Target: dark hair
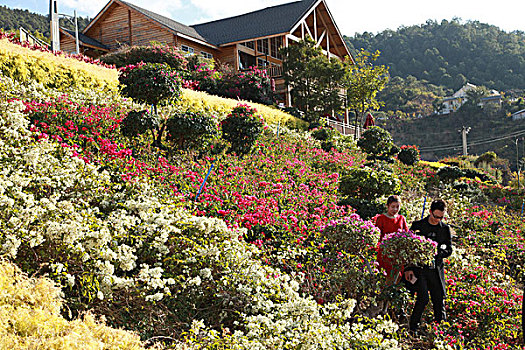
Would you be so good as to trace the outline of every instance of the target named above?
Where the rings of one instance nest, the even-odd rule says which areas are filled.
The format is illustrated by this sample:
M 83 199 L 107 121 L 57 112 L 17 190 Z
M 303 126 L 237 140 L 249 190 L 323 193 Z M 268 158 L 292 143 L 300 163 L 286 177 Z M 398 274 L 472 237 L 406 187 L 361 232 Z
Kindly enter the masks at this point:
M 441 199 L 436 199 L 431 203 L 430 210 L 431 211 L 433 212 L 435 210 L 445 211 L 446 205 L 445 201 Z
M 397 202 L 401 202 L 400 198 L 396 195 L 391 195 L 393 196 L 388 197 L 386 205 L 387 205 L 387 207 L 392 203 Z

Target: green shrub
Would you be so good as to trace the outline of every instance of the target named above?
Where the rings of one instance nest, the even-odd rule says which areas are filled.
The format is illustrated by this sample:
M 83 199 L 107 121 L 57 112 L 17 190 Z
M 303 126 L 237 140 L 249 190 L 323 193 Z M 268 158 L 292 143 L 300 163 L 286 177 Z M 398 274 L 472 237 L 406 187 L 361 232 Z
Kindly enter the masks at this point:
M 368 167 L 351 169 L 347 175 L 342 177 L 340 183 L 339 189 L 342 195 L 349 196 L 353 198 L 370 199 L 376 198 L 387 195 L 395 194 L 400 192 L 400 181 L 394 173 L 386 170 L 375 170 Z
M 399 150 L 399 148 L 395 147 L 391 134 L 387 131 L 379 127 L 373 126 L 364 131 L 362 137 L 358 140 L 357 144 L 362 150 L 368 154 L 373 158 L 389 157 L 395 155 Z
M 119 82 L 124 85 L 122 92 L 125 95 L 134 99 L 138 102 L 154 105 L 168 103 L 172 101 L 178 100 L 181 94 L 181 84 L 180 79 L 176 71 L 165 64 L 138 63 L 140 64 L 127 66 L 120 71 Z
M 240 104 L 234 108 L 227 118 L 221 122 L 222 130 L 222 138 L 231 143 L 231 151 L 240 154 L 245 154 L 249 153 L 258 137 L 262 134 L 263 128 L 263 122 L 261 117 L 255 114 L 256 110 L 247 105 Z
M 409 146 L 403 145 L 405 146 L 401 146 L 401 149 L 397 156 L 398 160 L 402 162 L 403 164 L 408 165 L 410 166 L 415 164 L 420 160 L 420 156 L 418 148 L 415 146 Z
M 338 201 L 337 205 L 348 205 L 355 209 L 356 213 L 362 218 L 366 220 L 370 219 L 378 214 L 381 214 L 384 210 L 384 203 L 381 203 L 376 200 L 371 200 L 363 198 L 355 198 L 349 197 Z
M 159 121 L 157 116 L 151 113 L 147 110 L 143 110 L 139 111 L 130 111 L 126 117 L 122 121 L 120 125 L 121 134 L 129 138 L 135 137 L 145 133 L 149 130 L 157 129 L 159 126 Z
M 165 45 L 165 46 L 158 45 L 154 46 L 139 46 L 125 47 L 115 52 L 107 54 L 101 57 L 100 60 L 108 64 L 112 64 L 119 68 L 131 65 L 135 65 L 140 62 L 149 63 L 159 63 L 166 64 L 175 70 L 180 71 L 186 69 L 187 61 L 176 47 Z
M 312 137 L 317 140 L 322 141 L 327 141 L 331 140 L 334 136 L 335 133 L 333 129 L 325 127 L 322 127 L 311 130 Z
M 195 112 L 187 110 L 189 111 L 175 113 L 168 119 L 167 124 L 168 139 L 173 140 L 179 149 L 185 149 L 202 147 L 208 144 L 213 137 L 217 135 L 217 127 L 216 122 L 213 117 L 200 112 Z
M 441 181 L 450 183 L 458 179 L 463 176 L 464 176 L 464 174 L 463 170 L 456 166 L 447 166 L 439 169 L 436 174 L 440 179 Z

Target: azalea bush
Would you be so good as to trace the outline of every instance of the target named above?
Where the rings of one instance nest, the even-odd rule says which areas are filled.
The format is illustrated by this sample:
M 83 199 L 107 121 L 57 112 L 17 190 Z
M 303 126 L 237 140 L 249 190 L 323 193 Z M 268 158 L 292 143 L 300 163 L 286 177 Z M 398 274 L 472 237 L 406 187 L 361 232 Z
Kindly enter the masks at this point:
M 137 102 L 152 105 L 165 104 L 176 101 L 181 96 L 181 84 L 179 76 L 176 71 L 172 69 L 166 64 L 154 63 L 139 63 L 135 65 L 130 65 L 120 69 L 119 82 L 124 86 L 122 90 L 123 94 L 136 100 Z
M 410 265 L 418 265 L 420 266 L 431 265 L 436 254 L 437 243 L 434 241 L 409 231 L 398 231 L 400 232 L 391 233 L 385 236 L 379 245 L 382 252 L 382 255 L 390 260 L 394 266 L 400 267 Z
M 381 169 L 377 170 L 369 167 L 362 167 L 349 170 L 347 175 L 341 178 L 340 187 L 340 194 L 355 198 L 363 198 L 372 199 L 381 196 L 399 193 L 400 189 L 400 182 L 396 175 L 386 169 Z
M 231 151 L 240 154 L 245 154 L 249 152 L 257 139 L 263 131 L 264 120 L 256 112 L 256 110 L 247 105 L 239 105 L 232 110 L 232 112 L 221 123 L 222 138 L 229 142 L 231 145 Z
M 219 95 L 231 98 L 238 98 L 268 105 L 274 104 L 275 99 L 272 87 L 271 80 L 266 71 L 266 70 L 255 67 L 250 67 L 248 70 L 239 72 L 230 71 L 224 72 L 218 84 Z
M 150 45 L 148 46 L 133 46 L 129 47 L 125 46 L 117 51 L 109 53 L 100 57 L 101 61 L 107 64 L 116 66 L 118 68 L 125 67 L 131 65 L 136 65 L 141 62 L 146 63 L 157 63 L 166 64 L 173 69 L 180 72 L 186 69 L 187 61 L 184 56 L 177 47 L 166 45 Z

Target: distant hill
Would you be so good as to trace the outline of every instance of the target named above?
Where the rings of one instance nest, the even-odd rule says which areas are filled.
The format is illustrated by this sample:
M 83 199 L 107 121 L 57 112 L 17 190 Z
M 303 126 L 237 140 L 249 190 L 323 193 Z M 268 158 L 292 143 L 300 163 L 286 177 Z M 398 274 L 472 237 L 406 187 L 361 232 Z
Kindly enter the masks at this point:
M 440 22 L 428 21 L 424 24 L 400 28 L 396 31 L 386 30 L 376 35 L 367 32 L 350 37 L 344 37 L 351 50 L 357 51 L 362 48 L 368 51 L 381 50 L 381 55 L 376 63 L 390 66 L 390 75 L 405 79 L 410 76 L 449 90 L 457 90 L 467 81 L 471 83 L 502 91 L 514 89 L 525 89 L 525 31 L 505 32 L 495 26 L 474 21 L 462 23 L 458 20 Z
M 17 31 L 21 27 L 29 31 L 37 37 L 49 40 L 50 34 L 50 26 L 48 16 L 30 12 L 27 10 L 15 9 L 11 9 L 6 6 L 0 6 L 0 27 L 6 31 Z M 84 29 L 91 20 L 87 17 L 78 17 L 78 25 L 80 31 Z M 60 26 L 69 29 L 74 29 L 74 25 L 66 19 L 60 19 Z

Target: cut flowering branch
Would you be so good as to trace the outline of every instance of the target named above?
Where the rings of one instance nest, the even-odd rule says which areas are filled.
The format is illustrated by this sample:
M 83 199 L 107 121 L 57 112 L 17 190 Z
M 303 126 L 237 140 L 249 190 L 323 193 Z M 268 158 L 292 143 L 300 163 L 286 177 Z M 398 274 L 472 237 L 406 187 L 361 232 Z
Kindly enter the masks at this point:
M 391 260 L 393 265 L 398 267 L 406 266 L 410 264 L 415 265 L 427 265 L 431 264 L 436 253 L 437 243 L 433 241 L 410 231 L 400 231 L 398 232 L 389 234 L 384 237 L 380 244 L 380 248 L 382 252 L 383 256 Z

